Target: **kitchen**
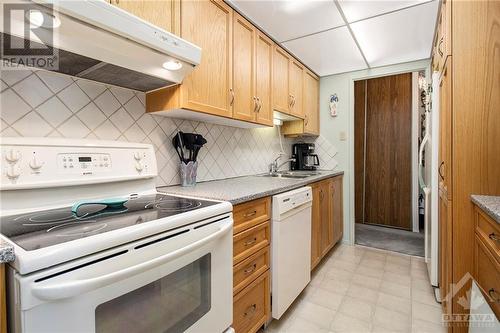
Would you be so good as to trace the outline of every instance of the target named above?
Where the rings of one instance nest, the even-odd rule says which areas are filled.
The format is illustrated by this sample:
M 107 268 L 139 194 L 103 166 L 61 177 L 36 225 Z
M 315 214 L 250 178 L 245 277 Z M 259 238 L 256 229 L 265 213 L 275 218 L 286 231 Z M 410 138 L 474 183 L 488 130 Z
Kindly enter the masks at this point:
M 437 1 L 366 2 L 342 1 L 93 1 L 13 1 L 2 5 L 1 133 L 0 332 L 258 332 L 345 332 L 393 331 L 412 332 L 460 331 L 485 332 L 498 330 L 499 301 L 498 202 L 498 124 L 498 61 L 494 48 L 499 42 L 500 9 L 497 2 Z M 429 110 L 439 114 L 439 121 L 431 124 L 439 143 L 432 150 L 436 155 L 433 173 L 427 242 L 433 244 L 423 257 L 356 245 L 354 215 L 354 81 L 417 72 L 426 73 L 421 88 L 426 91 Z M 45 61 L 43 68 L 21 67 L 29 55 L 48 60 L 39 45 L 50 45 L 48 57 L 56 55 L 56 66 Z M 459 318 L 469 312 L 487 316 L 485 323 L 473 317 Z M 412 177 L 420 166 L 412 159 Z

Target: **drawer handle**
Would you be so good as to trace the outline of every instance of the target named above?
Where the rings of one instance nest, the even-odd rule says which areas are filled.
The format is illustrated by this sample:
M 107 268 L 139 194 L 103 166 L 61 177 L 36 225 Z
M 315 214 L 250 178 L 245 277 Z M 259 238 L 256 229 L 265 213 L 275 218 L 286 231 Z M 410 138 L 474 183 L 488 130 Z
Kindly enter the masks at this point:
M 256 304 L 254 304 L 247 308 L 247 309 L 244 313 L 244 315 L 245 317 L 251 315 L 253 315 L 256 311 L 256 306 L 257 308 Z
M 443 56 L 444 53 L 443 52 L 441 48 L 441 47 L 443 43 L 444 42 L 443 37 L 442 37 L 439 42 L 438 47 L 438 54 L 439 52 L 440 56 Z
M 244 214 L 244 218 L 246 218 L 256 215 L 257 211 L 255 209 L 254 211 Z
M 248 241 L 244 243 L 245 246 L 254 245 L 252 244 L 256 243 L 257 239 L 257 237 L 254 237 L 253 239 Z
M 445 162 L 443 161 L 442 161 L 438 169 L 438 172 L 441 179 L 442 180 L 444 181 L 444 177 L 442 173 L 442 167 L 443 167 Z
M 255 270 L 257 266 L 258 265 L 254 263 L 251 267 L 244 270 L 244 274 L 247 275 L 255 271 Z
M 488 292 L 489 296 L 497 303 L 500 303 L 500 295 L 495 289 L 491 288 Z
M 489 237 L 492 241 L 493 240 L 497 242 L 500 242 L 500 238 L 496 235 L 494 234 L 496 233 L 491 233 L 490 235 L 489 233 Z

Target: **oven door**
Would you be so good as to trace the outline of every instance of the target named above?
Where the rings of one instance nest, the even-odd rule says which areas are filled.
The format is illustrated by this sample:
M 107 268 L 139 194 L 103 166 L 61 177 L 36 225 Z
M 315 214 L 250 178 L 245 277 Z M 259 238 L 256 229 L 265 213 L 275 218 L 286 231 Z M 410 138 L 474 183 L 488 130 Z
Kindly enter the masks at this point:
M 96 332 L 100 333 L 127 332 L 222 332 L 229 327 L 232 321 L 232 219 L 229 214 L 226 218 L 210 222 L 206 221 L 149 238 L 48 270 L 26 276 L 13 275 L 16 287 L 11 301 L 15 307 L 14 330 L 25 332 Z

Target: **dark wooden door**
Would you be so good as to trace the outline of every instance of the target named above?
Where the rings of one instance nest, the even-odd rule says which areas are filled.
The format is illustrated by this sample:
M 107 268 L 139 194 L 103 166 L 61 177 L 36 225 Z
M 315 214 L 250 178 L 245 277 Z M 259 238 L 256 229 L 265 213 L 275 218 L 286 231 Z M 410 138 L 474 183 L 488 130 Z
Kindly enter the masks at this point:
M 411 123 L 412 95 L 412 73 L 408 73 L 366 80 L 366 102 L 365 147 L 364 190 L 365 194 L 364 209 L 364 223 L 384 225 L 411 230 L 411 188 L 412 184 L 411 179 Z
M 366 92 L 367 80 L 354 81 L 354 91 L 355 99 L 354 108 L 355 146 L 354 158 L 355 160 L 355 223 L 364 223 L 364 181 L 365 173 L 364 164 L 365 160 L 364 157 L 365 153 L 364 146 L 365 140 Z

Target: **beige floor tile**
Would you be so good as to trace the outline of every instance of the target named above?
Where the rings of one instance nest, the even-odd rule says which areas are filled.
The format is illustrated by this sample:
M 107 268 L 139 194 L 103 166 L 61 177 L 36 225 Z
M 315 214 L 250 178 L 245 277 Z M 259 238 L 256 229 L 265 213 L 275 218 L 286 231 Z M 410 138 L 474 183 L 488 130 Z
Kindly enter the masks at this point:
M 330 327 L 331 331 L 342 333 L 346 332 L 353 333 L 366 333 L 370 332 L 370 323 L 349 316 L 341 313 L 336 313 Z
M 317 288 L 314 293 L 309 296 L 305 298 L 306 300 L 321 306 L 328 308 L 332 310 L 337 310 L 342 301 L 344 296 L 340 294 L 334 293 L 321 288 Z
M 429 280 L 428 279 L 424 279 L 412 278 L 412 290 L 418 290 L 426 292 L 431 292 L 432 290 L 432 288 Z
M 335 311 L 308 301 L 304 299 L 298 306 L 294 313 L 295 316 L 303 318 L 313 323 L 322 328 L 329 329 L 331 323 L 335 314 Z
M 380 292 L 377 299 L 377 307 L 382 307 L 386 309 L 402 313 L 406 315 L 411 315 L 411 300 L 408 298 L 404 298 Z
M 347 296 L 343 299 L 342 303 L 338 309 L 338 313 L 339 312 L 354 318 L 368 322 L 370 322 L 374 309 L 374 305 L 368 302 L 357 299 Z
M 365 252 L 364 258 L 369 259 L 374 259 L 382 261 L 385 261 L 387 256 L 387 252 L 374 250 L 370 250 Z
M 341 250 L 342 252 L 340 253 L 346 254 L 346 253 L 358 256 L 363 256 L 366 252 L 366 251 L 363 247 L 345 245 Z
M 300 299 L 305 299 L 309 297 L 316 291 L 317 287 L 309 284 L 301 293 L 299 296 Z
M 358 263 L 361 261 L 362 257 L 361 255 L 357 255 L 349 253 L 343 253 L 339 255 L 334 257 L 334 259 L 338 260 L 347 261 L 351 262 Z
M 397 283 L 383 281 L 380 287 L 380 291 L 388 294 L 404 298 L 410 299 L 411 295 L 411 290 L 409 286 L 405 286 Z
M 376 304 L 378 295 L 378 291 L 373 289 L 368 288 L 355 284 L 349 286 L 349 288 L 346 295 L 354 298 L 374 304 Z
M 365 287 L 373 289 L 378 290 L 381 284 L 382 280 L 380 279 L 375 278 L 355 273 L 352 278 L 351 280 L 351 284 L 357 284 L 362 286 Z
M 382 279 L 384 282 L 390 282 L 399 284 L 410 287 L 411 285 L 411 277 L 407 275 L 390 272 L 385 271 L 383 276 Z
M 409 332 L 411 329 L 411 316 L 403 314 L 399 312 L 389 310 L 382 307 L 376 306 L 375 313 L 373 319 L 373 327 L 383 327 L 389 330 Z
M 397 274 L 410 276 L 410 267 L 408 266 L 404 266 L 389 262 L 386 262 L 385 267 L 384 265 L 384 270 L 388 272 L 396 273 Z
M 443 325 L 432 323 L 426 321 L 415 319 L 413 319 L 412 324 L 412 333 L 446 333 L 447 331 L 447 327 Z
M 327 274 L 317 274 L 313 276 L 312 276 L 311 280 L 309 284 L 309 285 L 314 286 L 319 286 L 324 279 L 326 275 Z
M 408 329 L 407 328 L 398 330 L 399 329 L 390 329 L 385 327 L 379 326 L 373 326 L 371 332 L 372 333 L 409 333 Z
M 327 333 L 328 329 L 321 327 L 316 324 L 301 317 L 293 317 L 290 324 L 287 328 L 279 332 L 290 333 Z
M 356 271 L 357 274 L 365 275 L 366 276 L 373 277 L 379 279 L 381 279 L 384 273 L 383 267 L 376 268 L 366 267 L 362 265 L 359 265 Z
M 441 308 L 441 304 L 437 303 L 435 299 L 434 292 L 424 291 L 423 291 L 416 289 L 412 290 L 412 301 L 416 301 L 417 302 L 422 303 L 436 307 Z
M 412 269 L 410 274 L 413 278 L 422 279 L 428 279 L 428 274 L 427 270 L 413 269 Z
M 440 308 L 433 306 L 421 303 L 416 302 L 412 302 L 412 318 L 416 320 L 422 320 L 441 325 L 442 321 L 442 312 Z
M 374 258 L 368 258 L 364 257 L 359 264 L 360 266 L 365 267 L 377 269 L 383 268 L 385 264 L 385 261 L 376 259 Z
M 352 278 L 353 272 L 337 267 L 331 267 L 326 273 L 326 277 L 327 277 L 331 279 L 342 281 L 348 281 Z
M 386 258 L 386 262 L 396 264 L 402 266 L 410 266 L 411 264 L 411 258 L 407 256 L 398 255 L 394 254 L 388 254 Z
M 347 271 L 354 272 L 355 272 L 356 268 L 357 268 L 358 264 L 350 262 L 348 262 L 340 260 L 334 260 L 331 266 L 332 267 L 343 269 Z
M 321 288 L 338 294 L 345 295 L 350 285 L 349 280 L 345 281 L 334 279 L 330 279 L 327 275 L 318 286 Z

